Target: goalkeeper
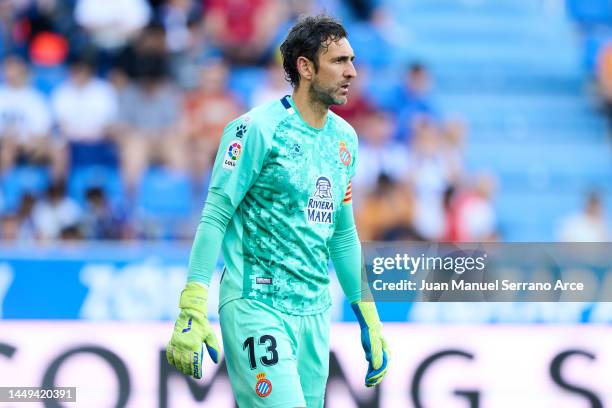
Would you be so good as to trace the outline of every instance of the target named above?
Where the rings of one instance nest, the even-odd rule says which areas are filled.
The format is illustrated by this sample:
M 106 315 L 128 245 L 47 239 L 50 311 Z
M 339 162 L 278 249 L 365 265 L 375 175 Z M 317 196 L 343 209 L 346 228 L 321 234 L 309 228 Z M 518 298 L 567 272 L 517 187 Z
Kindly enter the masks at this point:
M 203 343 L 214 363 L 218 362 L 219 345 L 207 319 L 208 286 L 221 248 L 225 262 L 221 282 L 219 315 L 227 366 L 234 395 L 239 407 L 323 407 L 329 359 L 330 296 L 328 292 L 328 258 L 332 259 L 341 285 L 359 321 L 367 366 L 365 385 L 369 387 L 379 384 L 386 372 L 389 356 L 374 303 L 361 302 L 361 249 L 353 217 L 350 182 L 357 165 L 357 135 L 349 124 L 329 110 L 330 105 L 346 104 L 349 85 L 355 77 L 354 54 L 342 25 L 327 16 L 301 18 L 290 31 L 281 48 L 285 73 L 294 90 L 292 95 L 255 108 L 226 126 L 216 158 L 206 202 L 190 256 L 188 282 L 180 297 L 180 313 L 167 349 L 168 362 L 187 375 L 202 378 Z

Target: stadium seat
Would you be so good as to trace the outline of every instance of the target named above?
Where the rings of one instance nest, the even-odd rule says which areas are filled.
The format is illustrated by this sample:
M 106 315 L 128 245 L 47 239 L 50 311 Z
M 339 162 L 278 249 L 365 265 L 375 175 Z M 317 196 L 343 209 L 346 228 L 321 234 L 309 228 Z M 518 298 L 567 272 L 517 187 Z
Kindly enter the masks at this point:
M 49 170 L 45 167 L 33 166 L 17 166 L 6 172 L 2 178 L 2 187 L 4 199 L 4 207 L 5 211 L 10 212 L 15 210 L 19 204 L 23 195 L 29 193 L 35 196 L 40 196 L 45 192 L 49 184 L 50 180 Z
M 50 95 L 56 87 L 62 83 L 68 77 L 68 72 L 66 67 L 62 65 L 51 66 L 33 65 L 31 73 L 34 85 L 38 90 L 47 95 Z
M 161 168 L 151 168 L 144 176 L 140 185 L 139 194 L 139 207 L 147 212 L 163 216 L 184 216 L 189 215 L 192 209 L 192 186 L 189 177 L 185 174 L 181 172 L 168 170 Z
M 119 155 L 117 146 L 113 141 L 104 140 L 91 143 L 72 142 L 68 143 L 71 171 L 74 172 L 79 171 L 80 167 L 96 166 L 102 166 L 117 167 L 119 164 Z
M 392 46 L 381 34 L 379 30 L 373 29 L 371 25 L 366 23 L 354 24 L 350 29 L 350 38 L 351 44 L 359 58 L 359 62 L 375 69 L 381 69 L 392 65 L 393 59 L 393 52 L 396 47 Z
M 596 30 L 596 31 L 587 33 L 583 43 L 584 50 L 583 53 L 583 62 L 585 70 L 590 74 L 595 74 L 597 63 L 598 55 L 603 46 L 612 40 L 612 29 L 609 28 L 604 30 Z
M 82 205 L 85 201 L 85 195 L 88 189 L 94 187 L 98 187 L 102 188 L 113 205 L 119 205 L 124 204 L 124 195 L 123 186 L 120 173 L 116 168 L 105 166 L 84 166 L 71 173 L 68 183 L 68 190 L 70 196 Z
M 574 19 L 583 24 L 587 24 L 610 23 L 612 20 L 612 2 L 609 0 L 567 0 L 567 8 L 570 14 Z
M 137 218 L 148 231 L 141 232 L 148 238 L 174 238 L 181 234 L 181 230 L 193 215 L 194 205 L 194 200 L 191 181 L 185 173 L 159 168 L 151 168 L 144 176 L 140 184 L 137 201 Z M 190 227 L 193 229 L 193 222 Z

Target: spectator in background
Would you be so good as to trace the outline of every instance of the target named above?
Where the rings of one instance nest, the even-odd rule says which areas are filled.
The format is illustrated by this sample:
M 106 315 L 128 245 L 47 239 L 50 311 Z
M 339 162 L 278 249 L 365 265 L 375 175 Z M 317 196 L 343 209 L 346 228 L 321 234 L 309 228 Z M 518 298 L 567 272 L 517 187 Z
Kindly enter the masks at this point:
M 391 114 L 383 111 L 373 110 L 365 116 L 361 124 L 362 130 L 360 135 L 359 154 L 359 160 L 360 164 L 353 180 L 354 189 L 353 196 L 356 205 L 358 208 L 361 194 L 367 194 L 375 188 L 378 179 L 381 174 L 385 174 L 396 180 L 404 179 L 409 168 L 408 151 L 405 145 L 392 140 L 393 122 Z
M 116 165 L 117 161 L 116 148 L 111 139 L 112 126 L 117 119 L 118 107 L 117 95 L 108 82 L 99 78 L 93 77 L 94 65 L 92 60 L 85 57 L 71 60 L 69 79 L 58 87 L 52 96 L 52 105 L 59 127 L 60 135 L 67 144 L 68 161 L 72 167 L 94 164 L 111 165 Z
M 146 0 L 77 0 L 74 15 L 76 22 L 87 30 L 96 46 L 104 50 L 115 51 L 125 46 L 129 40 L 135 36 L 148 22 L 151 16 L 151 9 Z
M 80 241 L 84 239 L 84 237 L 78 225 L 72 225 L 64 228 L 60 231 L 59 240 L 64 241 Z
M 201 68 L 199 87 L 194 91 L 186 95 L 183 107 L 181 126 L 181 131 L 187 138 L 189 146 L 188 152 L 191 170 L 196 180 L 200 180 L 211 166 L 224 128 L 226 124 L 241 114 L 242 107 L 237 98 L 228 89 L 227 84 L 229 72 L 229 67 L 222 59 L 210 59 Z
M 493 200 L 496 184 L 495 178 L 489 174 L 481 174 L 476 176 L 474 184 L 463 190 L 450 189 L 445 202 L 447 210 L 447 233 L 445 239 L 454 242 L 478 242 L 495 241 L 497 237 L 497 224 Z
M 37 237 L 37 233 L 33 218 L 33 211 L 36 201 L 35 197 L 31 194 L 27 193 L 22 196 L 16 212 L 12 214 L 6 214 L 0 217 L 0 237 L 2 240 L 17 241 L 29 241 L 33 240 Z
M 457 183 L 461 182 L 464 174 L 464 150 L 467 134 L 467 129 L 465 121 L 459 118 L 455 118 L 444 122 L 441 127 L 441 149 L 447 168 L 448 166 L 449 179 L 451 183 Z
M 605 114 L 607 115 L 609 129 L 612 129 L 612 41 L 608 41 L 599 50 L 596 61 L 595 74 L 599 93 Z M 608 133 L 612 138 L 612 131 Z
M 91 187 L 86 192 L 86 199 L 85 210 L 83 214 L 82 227 L 84 237 L 88 239 L 99 240 L 116 240 L 120 239 L 124 236 L 125 222 L 125 218 L 116 210 L 110 204 L 103 189 L 96 187 Z
M 412 106 L 417 111 L 428 113 L 433 112 L 433 107 L 431 101 L 432 78 L 430 73 L 426 66 L 417 62 L 410 65 L 406 71 L 403 86 L 398 91 L 396 100 L 400 106 L 400 109 L 404 109 L 408 106 Z
M 358 20 L 367 21 L 371 19 L 374 12 L 376 8 L 378 2 L 374 0 L 346 0 L 345 3 L 349 7 L 353 14 Z
M 606 103 L 612 103 L 612 41 L 609 41 L 600 47 L 596 57 L 595 73 L 600 93 Z
M 0 52 L 5 53 L 10 50 L 15 49 L 18 44 L 25 41 L 26 34 L 24 28 L 19 25 L 15 18 L 17 11 L 16 9 L 17 5 L 12 1 L 2 0 L 4 1 L 0 1 Z
M 405 185 L 397 182 L 385 174 L 381 174 L 377 180 L 375 189 L 368 194 L 356 215 L 356 220 L 361 240 L 385 240 L 389 241 L 406 239 L 407 240 L 421 240 L 422 238 L 414 229 L 413 225 L 414 207 L 414 200 L 411 190 Z
M 68 48 L 68 38 L 75 34 L 76 26 L 72 17 L 72 6 L 70 2 L 59 0 L 31 0 L 26 8 L 18 19 L 18 24 L 23 30 L 22 34 L 25 41 L 23 48 L 27 47 L 30 53 L 31 60 L 42 65 L 53 65 L 63 60 Z M 59 53 L 57 48 L 62 49 Z
M 286 9 L 280 0 L 204 0 L 205 8 L 204 25 L 214 45 L 218 47 L 225 57 L 233 64 L 259 64 L 263 63 L 271 50 L 273 40 L 280 26 L 286 19 Z
M 32 219 L 36 229 L 38 238 L 44 241 L 56 240 L 60 238 L 64 229 L 78 225 L 81 217 L 81 210 L 77 203 L 66 195 L 65 187 L 62 182 L 57 182 L 50 185 L 47 192 L 46 198 L 36 203 L 32 213 Z
M 151 55 L 138 67 L 136 83 L 127 87 L 120 98 L 120 117 L 117 129 L 121 152 L 121 166 L 128 193 L 134 193 L 137 186 L 145 170 L 153 163 L 165 165 L 173 169 L 186 170 L 185 158 L 184 139 L 178 132 L 180 97 L 175 86 L 167 81 L 167 73 L 164 60 L 155 55 Z
M 109 78 L 117 93 L 119 100 L 120 106 L 125 106 L 123 99 L 129 89 L 133 89 L 132 84 L 141 80 L 143 76 L 151 76 L 151 68 L 159 73 L 155 75 L 161 76 L 165 79 L 169 71 L 169 57 L 166 42 L 166 33 L 163 25 L 157 22 L 153 22 L 143 29 L 136 39 L 120 52 L 110 73 Z
M 207 59 L 208 47 L 205 41 L 204 28 L 201 20 L 192 20 L 189 24 L 190 41 L 188 48 L 181 52 L 172 54 L 170 62 L 171 70 L 171 74 L 178 86 L 185 90 L 192 90 L 198 87 L 201 65 L 203 60 Z
M 7 242 L 13 242 L 18 240 L 19 236 L 19 227 L 20 229 L 19 218 L 14 214 L 5 214 L 0 217 L 0 240 Z
M 131 80 L 139 80 L 143 75 L 147 75 L 150 65 L 158 65 L 156 68 L 165 78 L 169 71 L 168 52 L 166 36 L 166 32 L 164 26 L 158 22 L 152 22 L 144 28 L 133 42 L 121 52 L 114 67 L 117 72 Z
M 25 193 L 22 197 L 16 213 L 19 223 L 19 232 L 18 236 L 19 240 L 33 240 L 39 237 L 39 236 L 34 219 L 34 209 L 37 203 L 37 199 L 30 193 Z
M 281 98 L 286 95 L 291 94 L 291 87 L 285 79 L 284 76 L 284 71 L 281 62 L 276 58 L 272 58 L 268 63 L 265 69 L 265 80 L 256 86 L 251 96 L 250 107 L 252 107 Z
M 190 31 L 190 27 L 193 21 L 200 19 L 202 10 L 197 2 L 190 0 L 168 0 L 165 4 L 161 5 L 159 20 L 163 23 L 166 33 L 166 45 L 170 53 L 182 53 L 190 47 L 192 33 Z
M 415 134 L 411 144 L 411 150 L 407 161 L 409 167 L 405 173 L 408 181 L 414 188 L 416 198 L 415 213 L 415 228 L 422 236 L 429 240 L 440 240 L 446 232 L 445 213 L 443 202 L 444 192 L 451 183 L 452 175 L 441 145 L 441 138 L 438 126 L 429 120 L 423 120 L 418 123 L 415 129 Z
M 27 64 L 21 58 L 14 56 L 9 56 L 4 59 L 3 66 L 5 85 L 0 87 L 0 167 L 3 172 L 12 167 L 18 159 L 29 163 L 40 164 L 51 163 L 57 177 L 60 170 L 60 159 L 58 147 L 54 145 L 50 137 L 51 123 L 50 108 L 44 96 L 29 84 Z
M 560 222 L 557 234 L 558 240 L 564 242 L 606 242 L 610 240 L 610 232 L 599 192 L 590 192 L 587 197 L 584 209 L 578 213 L 567 216 Z
M 393 101 L 393 108 L 397 115 L 397 125 L 394 138 L 397 140 L 409 142 L 414 129 L 415 121 L 425 119 L 436 118 L 436 113 L 431 98 L 432 81 L 430 73 L 426 66 L 420 63 L 413 63 L 407 70 L 405 76 L 403 85 L 395 91 L 394 96 L 391 100 Z

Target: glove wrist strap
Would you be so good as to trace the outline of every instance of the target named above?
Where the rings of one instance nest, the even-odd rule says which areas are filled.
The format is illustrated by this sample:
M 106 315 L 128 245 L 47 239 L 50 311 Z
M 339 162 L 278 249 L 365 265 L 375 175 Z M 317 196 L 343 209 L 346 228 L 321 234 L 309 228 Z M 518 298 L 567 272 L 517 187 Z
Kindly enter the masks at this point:
M 191 309 L 207 317 L 207 310 L 208 290 L 202 286 L 195 283 L 189 282 L 181 293 L 179 304 L 180 309 Z
M 357 318 L 362 329 L 367 328 L 372 328 L 381 327 L 382 324 L 378 315 L 375 303 L 371 302 L 365 302 L 357 301 L 359 302 L 352 303 L 351 306 Z

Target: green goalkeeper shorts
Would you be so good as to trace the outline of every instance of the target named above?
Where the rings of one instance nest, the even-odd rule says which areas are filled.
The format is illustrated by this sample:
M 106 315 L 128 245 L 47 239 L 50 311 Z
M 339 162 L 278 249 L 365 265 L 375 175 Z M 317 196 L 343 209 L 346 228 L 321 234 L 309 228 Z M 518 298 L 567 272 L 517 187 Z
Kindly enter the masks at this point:
M 329 311 L 307 316 L 298 316 L 282 313 L 259 301 L 248 299 L 238 299 L 229 302 L 220 308 L 220 320 L 224 350 L 229 376 L 235 399 L 241 408 L 273 407 L 292 408 L 298 407 L 323 408 L 326 383 L 329 369 L 329 338 L 330 316 Z

